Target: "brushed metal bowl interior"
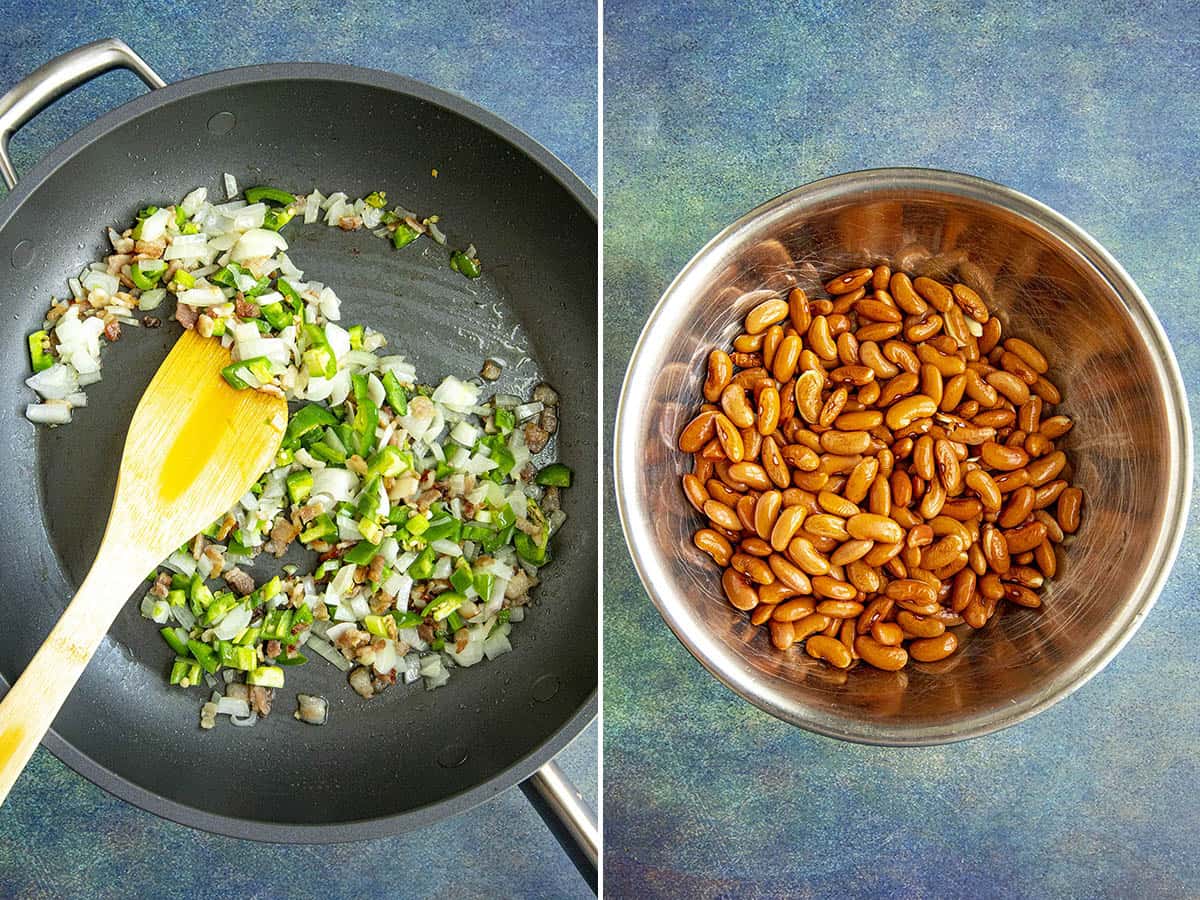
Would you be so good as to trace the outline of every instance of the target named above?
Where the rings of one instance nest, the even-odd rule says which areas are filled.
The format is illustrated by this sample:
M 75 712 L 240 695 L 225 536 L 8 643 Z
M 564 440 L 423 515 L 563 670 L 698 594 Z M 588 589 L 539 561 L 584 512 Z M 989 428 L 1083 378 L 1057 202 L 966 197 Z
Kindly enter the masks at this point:
M 868 743 L 913 745 L 947 742 L 985 734 L 1018 722 L 1062 699 L 1103 667 L 1142 623 L 1167 577 L 1186 524 L 1192 461 L 1185 391 L 1167 339 L 1141 292 L 1116 261 L 1090 236 L 1051 209 L 1014 191 L 970 176 L 917 169 L 884 169 L 840 175 L 802 187 L 768 202 L 720 233 L 692 259 L 661 298 L 642 333 L 627 371 L 615 428 L 615 477 L 621 523 L 640 577 L 667 624 L 695 657 L 733 691 L 777 717 L 822 734 Z M 676 449 L 676 437 L 698 404 L 707 354 L 714 345 L 727 346 L 752 303 L 749 291 L 798 285 L 821 297 L 820 283 L 845 269 L 889 259 L 909 272 L 957 279 L 980 291 L 1003 322 L 1005 335 L 1028 338 L 1045 353 L 1075 427 L 1064 444 L 1086 498 L 1082 527 L 1059 551 L 1059 574 L 1045 591 L 1042 610 L 1007 608 L 977 634 L 960 625 L 963 649 L 946 660 L 887 674 L 864 665 L 842 672 L 811 660 L 799 647 L 783 654 L 771 648 L 765 628 L 755 627 L 723 598 L 716 567 L 689 540 L 701 521 L 682 496 L 679 480 L 692 461 Z

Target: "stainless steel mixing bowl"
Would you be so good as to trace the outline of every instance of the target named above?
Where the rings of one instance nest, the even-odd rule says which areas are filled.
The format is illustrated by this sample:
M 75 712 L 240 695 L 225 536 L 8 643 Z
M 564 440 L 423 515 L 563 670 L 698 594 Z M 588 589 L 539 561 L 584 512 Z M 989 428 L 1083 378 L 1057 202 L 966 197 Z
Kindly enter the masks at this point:
M 1088 234 L 1044 205 L 1005 187 L 973 177 L 929 170 L 881 169 L 836 176 L 796 189 L 757 208 L 716 236 L 691 260 L 661 298 L 642 333 L 627 371 L 615 428 L 615 481 L 625 538 L 648 594 L 678 638 L 703 665 L 732 690 L 773 715 L 815 732 L 859 742 L 896 745 L 934 744 L 982 735 L 1019 722 L 1063 698 L 1106 665 L 1142 623 L 1166 579 L 1186 525 L 1193 457 L 1184 386 L 1166 337 L 1143 295 L 1118 263 Z M 698 403 L 707 353 L 715 345 L 728 345 L 760 289 L 815 288 L 834 273 L 886 259 L 911 272 L 955 277 L 985 295 L 1003 322 L 1005 334 L 1028 338 L 1048 356 L 1067 411 L 1077 423 L 1065 445 L 1086 498 L 1082 528 L 1059 551 L 1059 575 L 1045 592 L 1043 610 L 1010 608 L 980 632 L 962 635 L 964 647 L 949 659 L 888 674 L 865 666 L 841 672 L 817 663 L 798 648 L 783 654 L 771 648 L 766 632 L 725 602 L 715 567 L 689 540 L 700 521 L 683 497 L 679 480 L 692 461 L 676 449 L 676 437 Z

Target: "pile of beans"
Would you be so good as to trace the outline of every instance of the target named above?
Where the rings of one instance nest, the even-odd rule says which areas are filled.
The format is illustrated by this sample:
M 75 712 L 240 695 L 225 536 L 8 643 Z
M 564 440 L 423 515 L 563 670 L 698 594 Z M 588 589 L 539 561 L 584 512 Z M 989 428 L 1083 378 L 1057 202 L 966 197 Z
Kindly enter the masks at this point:
M 1069 417 L 1049 413 L 1062 400 L 1042 352 L 1021 338 L 1002 339 L 1000 322 L 975 290 L 878 266 L 848 271 L 825 284 L 829 299 L 811 299 L 799 288 L 764 299 L 751 309 L 730 351 L 712 350 L 703 387 L 704 404 L 679 435 L 679 449 L 694 456 L 694 470 L 682 478 L 686 498 L 708 522 L 694 533 L 694 544 L 723 569 L 721 584 L 730 603 L 770 630 L 771 643 L 781 652 L 802 644 L 809 655 L 843 670 L 858 660 L 894 672 L 912 660 L 931 662 L 947 658 L 960 646 L 953 626 L 984 627 L 1007 603 L 1039 608 L 1039 590 L 1057 569 L 1055 546 L 1079 528 L 1083 492 L 1069 484 L 1068 458 L 1056 444 L 1073 426 Z

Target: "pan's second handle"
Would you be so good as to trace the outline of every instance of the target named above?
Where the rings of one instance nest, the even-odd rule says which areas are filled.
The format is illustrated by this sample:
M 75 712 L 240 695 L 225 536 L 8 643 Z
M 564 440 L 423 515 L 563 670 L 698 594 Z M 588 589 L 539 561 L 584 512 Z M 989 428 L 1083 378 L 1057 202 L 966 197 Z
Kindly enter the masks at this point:
M 596 815 L 557 763 L 550 761 L 537 770 L 529 780 L 521 784 L 522 790 L 554 834 L 594 891 L 597 887 L 597 871 L 600 843 L 600 837 Z
M 57 99 L 82 84 L 103 73 L 116 68 L 124 68 L 136 73 L 151 89 L 163 87 L 165 83 L 144 60 L 119 39 L 109 38 L 78 47 L 44 64 L 0 97 L 0 175 L 11 190 L 17 183 L 17 175 L 8 153 L 9 139 L 20 127 Z

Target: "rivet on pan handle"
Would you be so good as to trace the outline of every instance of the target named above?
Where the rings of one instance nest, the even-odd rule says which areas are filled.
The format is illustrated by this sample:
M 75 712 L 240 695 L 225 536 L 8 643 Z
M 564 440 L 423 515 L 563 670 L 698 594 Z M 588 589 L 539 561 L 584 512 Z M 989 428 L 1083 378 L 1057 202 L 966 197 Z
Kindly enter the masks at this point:
M 537 770 L 529 779 L 520 785 L 527 798 L 535 808 L 591 887 L 596 891 L 600 835 L 595 813 L 556 762 L 550 761 Z
M 147 63 L 119 39 L 109 38 L 78 47 L 44 64 L 25 78 L 0 98 L 0 174 L 10 189 L 16 186 L 17 176 L 8 153 L 9 140 L 18 129 L 55 100 L 96 76 L 116 68 L 125 68 L 136 74 L 152 89 L 164 87 L 166 83 Z

